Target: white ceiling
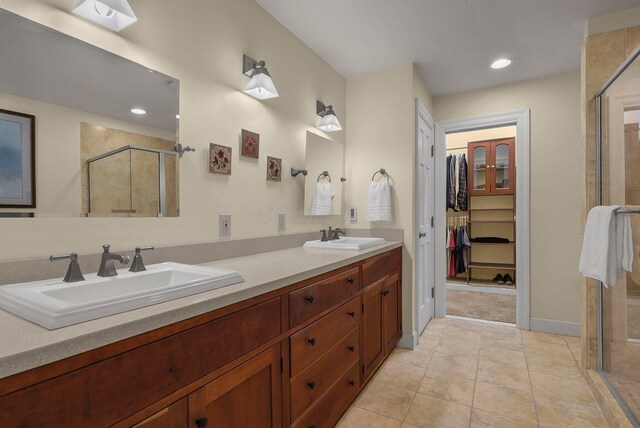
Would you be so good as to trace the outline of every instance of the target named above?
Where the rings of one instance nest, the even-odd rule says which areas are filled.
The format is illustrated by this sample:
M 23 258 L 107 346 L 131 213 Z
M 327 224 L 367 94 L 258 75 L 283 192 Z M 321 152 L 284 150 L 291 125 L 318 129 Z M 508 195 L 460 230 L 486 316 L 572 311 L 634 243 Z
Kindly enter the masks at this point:
M 334 69 L 347 78 L 415 61 L 422 77 L 433 95 L 443 95 L 579 69 L 581 48 L 586 19 L 640 5 L 639 0 L 315 0 L 255 0 L 265 9 L 331 65 Z M 497 71 L 490 68 L 491 61 L 504 55 L 514 61 L 510 67 Z

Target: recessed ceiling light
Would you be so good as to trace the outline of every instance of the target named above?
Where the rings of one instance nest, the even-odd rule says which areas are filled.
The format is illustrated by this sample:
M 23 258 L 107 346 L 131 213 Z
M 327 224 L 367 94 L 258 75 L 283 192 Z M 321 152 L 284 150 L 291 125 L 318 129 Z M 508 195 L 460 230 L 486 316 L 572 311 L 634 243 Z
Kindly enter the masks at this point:
M 180 115 L 178 113 L 176 116 L 176 119 L 180 119 Z
M 137 115 L 142 115 L 146 114 L 146 111 L 144 109 L 138 108 L 134 108 L 130 110 L 132 111 L 131 112 Z
M 499 69 L 504 68 L 510 65 L 512 61 L 509 59 L 505 58 L 501 58 L 496 60 L 491 64 L 491 68 L 495 69 Z

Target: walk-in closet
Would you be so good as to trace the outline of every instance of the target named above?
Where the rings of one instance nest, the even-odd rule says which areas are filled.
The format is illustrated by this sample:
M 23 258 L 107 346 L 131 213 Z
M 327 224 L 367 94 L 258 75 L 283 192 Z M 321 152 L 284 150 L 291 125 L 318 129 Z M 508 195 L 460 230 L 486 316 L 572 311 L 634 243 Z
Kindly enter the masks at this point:
M 447 211 L 446 246 L 447 308 L 447 315 L 479 319 L 514 324 L 516 319 L 516 223 L 515 160 L 516 126 L 501 127 L 446 135 L 446 207 Z

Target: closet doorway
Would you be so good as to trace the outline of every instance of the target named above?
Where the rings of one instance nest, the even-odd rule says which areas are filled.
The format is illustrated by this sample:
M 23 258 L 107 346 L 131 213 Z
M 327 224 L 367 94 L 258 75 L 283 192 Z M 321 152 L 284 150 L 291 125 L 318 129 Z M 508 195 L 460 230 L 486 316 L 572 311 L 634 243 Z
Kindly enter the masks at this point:
M 528 212 L 529 190 L 529 111 L 438 123 L 436 130 L 436 315 L 470 318 L 514 325 L 527 330 L 529 326 L 529 217 Z

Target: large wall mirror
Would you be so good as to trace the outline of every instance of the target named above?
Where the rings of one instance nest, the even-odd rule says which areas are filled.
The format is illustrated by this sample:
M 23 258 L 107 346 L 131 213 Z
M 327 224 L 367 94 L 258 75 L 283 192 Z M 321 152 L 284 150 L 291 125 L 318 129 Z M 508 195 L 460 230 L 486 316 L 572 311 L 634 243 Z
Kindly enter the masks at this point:
M 36 196 L 35 216 L 101 216 L 150 217 L 179 215 L 179 158 L 174 150 L 177 137 L 179 114 L 179 81 L 173 78 L 4 10 L 0 9 L 0 110 L 33 116 L 35 124 L 35 158 Z M 19 143 L 17 138 L 3 131 L 3 120 L 9 121 L 3 115 L 0 119 L 0 154 L 14 153 L 10 162 L 19 170 L 24 155 L 16 151 Z M 0 215 L 20 210 L 18 204 L 13 211 L 10 204 L 1 204 Z M 0 196 L 3 188 L 9 189 L 9 178 L 0 174 Z M 12 179 L 21 179 L 17 172 Z
M 311 216 L 324 215 L 340 215 L 342 211 L 344 164 L 344 145 L 340 143 L 324 138 L 311 132 L 307 132 L 306 139 L 306 169 L 308 173 L 305 179 L 305 215 Z

